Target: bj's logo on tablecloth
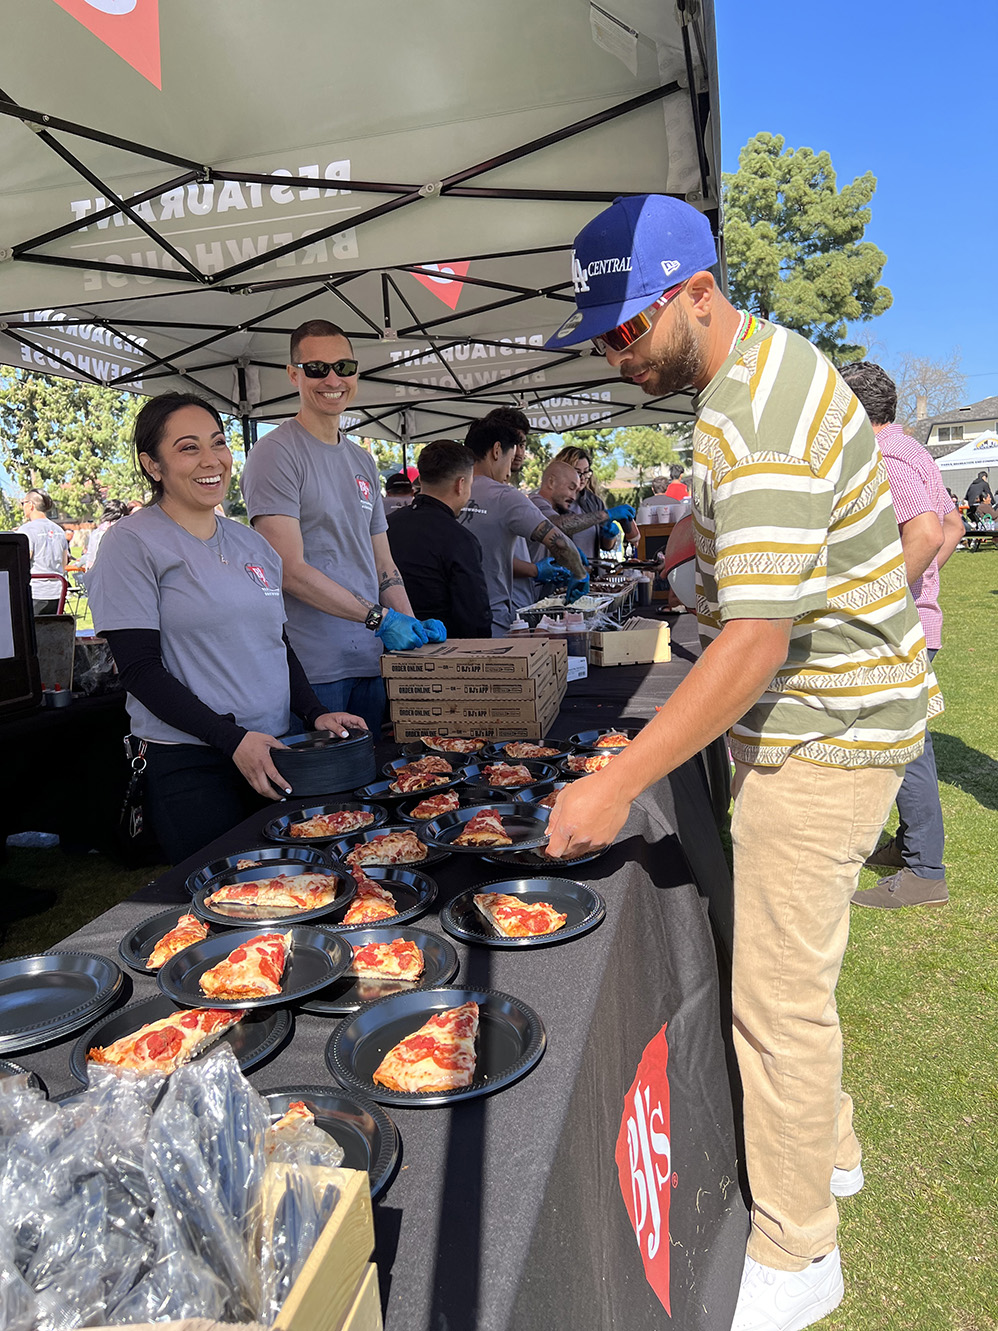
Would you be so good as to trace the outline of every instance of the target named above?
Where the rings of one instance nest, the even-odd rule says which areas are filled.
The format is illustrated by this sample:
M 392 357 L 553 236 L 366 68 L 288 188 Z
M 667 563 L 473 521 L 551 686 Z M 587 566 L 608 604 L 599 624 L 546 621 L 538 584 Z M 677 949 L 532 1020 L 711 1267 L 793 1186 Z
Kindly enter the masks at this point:
M 666 1311 L 671 1317 L 669 1215 L 670 1195 L 674 1180 L 671 1167 L 670 1104 L 666 1026 L 663 1026 L 645 1048 L 634 1080 L 625 1098 L 615 1155 L 623 1200 L 637 1240 L 647 1278 Z

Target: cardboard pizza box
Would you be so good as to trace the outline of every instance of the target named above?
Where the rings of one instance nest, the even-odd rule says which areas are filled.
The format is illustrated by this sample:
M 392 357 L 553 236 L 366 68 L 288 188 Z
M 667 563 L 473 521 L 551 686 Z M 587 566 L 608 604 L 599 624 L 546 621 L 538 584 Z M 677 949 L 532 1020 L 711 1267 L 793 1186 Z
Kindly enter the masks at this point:
M 472 701 L 486 699 L 499 701 L 534 699 L 550 691 L 556 680 L 553 662 L 554 658 L 549 655 L 541 664 L 534 675 L 524 678 L 486 678 L 479 676 L 461 679 L 453 679 L 421 674 L 410 677 L 389 676 L 385 682 L 389 701 L 404 700 L 414 703 L 420 701 Z
M 432 676 L 441 679 L 492 678 L 531 678 L 540 671 L 548 655 L 546 640 L 532 637 L 517 637 L 474 640 L 453 639 L 441 644 L 429 644 L 411 651 L 384 653 L 381 658 L 381 674 L 386 679 L 403 677 Z

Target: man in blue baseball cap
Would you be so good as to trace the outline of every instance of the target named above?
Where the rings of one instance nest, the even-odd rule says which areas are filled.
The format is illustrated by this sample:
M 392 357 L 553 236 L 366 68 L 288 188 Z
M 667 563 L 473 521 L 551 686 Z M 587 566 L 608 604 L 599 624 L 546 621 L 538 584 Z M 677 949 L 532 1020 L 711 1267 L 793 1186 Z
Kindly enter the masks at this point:
M 586 777 L 562 791 L 550 818 L 548 853 L 559 858 L 614 841 L 634 798 L 726 731 L 735 765 L 732 831 L 735 907 L 732 973 L 733 1034 L 743 1086 L 746 1165 L 753 1198 L 752 1223 L 732 1331 L 800 1331 L 833 1310 L 843 1297 L 835 1199 L 862 1187 L 861 1149 L 852 1126 L 852 1101 L 841 1089 L 842 1044 L 834 993 L 848 935 L 849 902 L 897 791 L 905 764 L 922 750 L 927 711 L 939 705 L 915 606 L 909 594 L 887 479 L 871 427 L 853 394 L 817 348 L 796 334 L 731 306 L 711 270 L 717 257 L 707 218 L 682 201 L 653 195 L 619 199 L 578 234 L 571 263 L 577 310 L 546 344 L 557 349 L 589 340 L 621 377 L 656 398 L 692 388 L 696 413 L 691 480 L 701 657 L 659 712 L 609 770 Z

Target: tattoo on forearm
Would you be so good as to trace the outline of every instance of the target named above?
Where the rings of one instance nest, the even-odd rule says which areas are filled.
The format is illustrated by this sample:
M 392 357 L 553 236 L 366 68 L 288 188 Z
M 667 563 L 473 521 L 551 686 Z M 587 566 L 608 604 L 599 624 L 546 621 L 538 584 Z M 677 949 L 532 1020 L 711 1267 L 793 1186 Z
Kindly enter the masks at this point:
M 545 538 L 553 529 L 553 524 L 546 519 L 542 520 L 531 534 L 528 540 L 532 543 L 539 543 L 544 542 Z
M 373 603 L 368 600 L 356 592 L 351 592 L 354 598 L 366 611 L 370 611 L 373 607 Z
M 546 544 L 558 562 L 567 567 L 575 578 L 581 578 L 585 576 L 585 569 L 578 550 L 576 546 L 556 529 L 552 527 L 552 531 Z
M 607 520 L 607 514 L 602 509 L 594 512 L 581 514 L 566 514 L 561 516 L 556 520 L 556 524 L 563 533 L 569 536 L 592 527 Z
M 386 591 L 393 587 L 403 587 L 404 585 L 402 577 L 397 570 L 392 570 L 384 574 L 379 584 L 379 595 L 383 596 Z

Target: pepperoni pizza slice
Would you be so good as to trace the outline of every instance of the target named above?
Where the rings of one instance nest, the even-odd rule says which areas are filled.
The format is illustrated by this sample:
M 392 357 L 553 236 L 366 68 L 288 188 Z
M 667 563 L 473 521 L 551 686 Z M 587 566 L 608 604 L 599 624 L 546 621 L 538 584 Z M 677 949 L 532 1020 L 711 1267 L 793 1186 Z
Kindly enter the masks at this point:
M 556 911 L 549 903 L 543 902 L 528 903 L 521 898 L 510 894 L 496 893 L 478 893 L 473 896 L 474 905 L 502 936 L 512 938 L 536 936 L 555 932 L 564 926 L 568 918 L 566 914 Z
M 217 888 L 205 898 L 206 907 L 239 906 L 295 911 L 318 909 L 333 903 L 336 893 L 336 879 L 326 874 L 303 874 L 295 876 L 279 875 L 273 878 L 227 885 Z
M 427 848 L 410 829 L 377 835 L 357 844 L 345 857 L 348 864 L 354 866 L 373 865 L 386 866 L 419 862 L 427 857 Z
M 314 1115 L 305 1103 L 299 1100 L 291 1102 L 285 1114 L 271 1125 L 269 1131 L 275 1133 L 280 1132 L 286 1129 L 306 1125 L 310 1125 L 315 1122 Z
M 621 748 L 627 746 L 631 741 L 628 735 L 622 732 L 616 732 L 599 737 L 595 742 L 594 748 Z
M 549 794 L 537 802 L 540 807 L 553 809 L 561 791 L 554 791 Z
M 436 1092 L 460 1089 L 470 1085 L 474 1077 L 476 1063 L 475 1042 L 478 1030 L 479 1008 L 477 1003 L 470 1002 L 436 1014 L 422 1026 L 388 1051 L 373 1075 L 375 1083 L 400 1092 Z
M 504 754 L 510 758 L 523 759 L 541 759 L 555 756 L 564 751 L 557 748 L 525 742 L 507 743 L 503 750 Z
M 208 997 L 223 1000 L 246 1000 L 276 996 L 281 992 L 281 982 L 288 956 L 291 952 L 293 937 L 291 933 L 275 933 L 260 934 L 240 944 L 222 961 L 202 974 L 199 987 Z
M 414 768 L 411 764 L 396 770 L 395 777 L 389 788 L 398 794 L 407 794 L 416 793 L 425 789 L 444 784 L 449 780 L 447 775 Z
M 407 764 L 409 768 L 430 773 L 453 774 L 453 765 L 440 755 L 424 755 Z
M 421 736 L 422 743 L 429 749 L 446 753 L 457 753 L 468 754 L 477 752 L 489 742 L 485 739 L 478 737 L 444 737 L 437 735 Z
M 185 948 L 204 939 L 208 935 L 209 927 L 192 914 L 188 913 L 181 916 L 174 927 L 161 937 L 152 950 L 146 963 L 147 969 L 159 969 L 173 956 Z
M 483 772 L 490 784 L 499 787 L 515 787 L 529 784 L 535 779 L 527 767 L 520 765 L 511 765 L 500 762 L 495 764 L 484 766 Z
M 415 805 L 410 816 L 422 820 L 427 820 L 436 818 L 446 813 L 456 811 L 459 807 L 459 797 L 455 791 L 446 791 L 428 798 Z
M 614 754 L 576 754 L 566 759 L 565 766 L 567 770 L 583 773 L 591 773 L 601 770 L 613 760 Z
M 185 1010 L 146 1025 L 132 1034 L 122 1037 L 108 1046 L 91 1048 L 87 1055 L 88 1061 L 146 1074 L 168 1075 L 202 1051 L 243 1018 L 244 1012 L 237 1010 L 206 1009 Z
M 291 823 L 287 830 L 292 837 L 312 837 L 342 835 L 372 826 L 375 821 L 375 815 L 368 810 L 341 810 L 318 815 L 298 823 Z
M 512 838 L 506 833 L 501 818 L 495 810 L 483 809 L 474 814 L 465 825 L 463 831 L 454 839 L 453 844 L 467 847 L 512 845 Z
M 356 944 L 353 948 L 353 958 L 348 974 L 363 978 L 401 980 L 411 982 L 417 981 L 424 968 L 424 957 L 419 947 L 413 942 L 400 938 L 384 942 L 374 942 L 361 946 Z
M 375 923 L 398 914 L 398 906 L 392 893 L 382 885 L 371 880 L 359 872 L 356 874 L 357 891 L 344 917 L 343 924 L 348 925 Z

